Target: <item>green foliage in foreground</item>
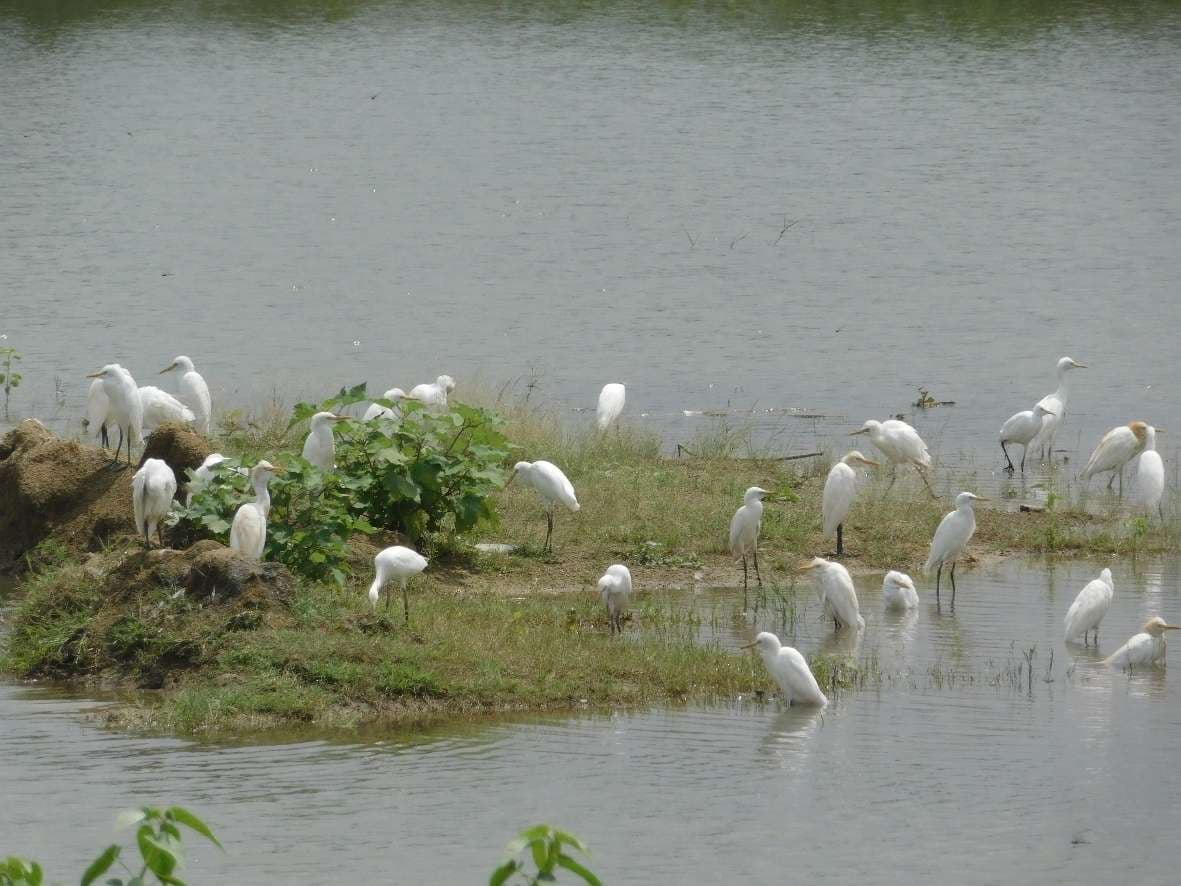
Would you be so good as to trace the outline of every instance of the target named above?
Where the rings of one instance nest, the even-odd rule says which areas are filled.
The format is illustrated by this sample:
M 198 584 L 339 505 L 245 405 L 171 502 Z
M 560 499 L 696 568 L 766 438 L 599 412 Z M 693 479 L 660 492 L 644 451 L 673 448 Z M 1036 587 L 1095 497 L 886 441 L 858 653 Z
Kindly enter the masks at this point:
M 571 855 L 568 848 L 585 856 L 589 854 L 582 842 L 573 835 L 545 824 L 539 824 L 524 831 L 506 847 L 504 859 L 490 877 L 490 886 L 500 886 L 512 882 L 523 882 L 531 886 L 546 882 L 555 882 L 558 869 L 568 870 L 592 886 L 601 886 L 600 879 L 582 863 Z M 528 864 L 520 858 L 527 848 L 536 869 L 535 873 L 528 871 Z

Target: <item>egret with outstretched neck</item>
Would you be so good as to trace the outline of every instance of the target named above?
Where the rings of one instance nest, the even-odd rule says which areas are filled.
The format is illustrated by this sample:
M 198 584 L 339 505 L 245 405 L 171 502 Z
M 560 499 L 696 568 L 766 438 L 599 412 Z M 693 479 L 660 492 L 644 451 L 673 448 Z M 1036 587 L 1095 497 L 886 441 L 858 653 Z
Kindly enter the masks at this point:
M 954 576 L 956 561 L 963 553 L 976 528 L 974 506 L 975 502 L 988 500 L 966 491 L 958 494 L 955 500 L 956 509 L 945 515 L 937 528 L 932 541 L 929 556 L 923 568 L 928 573 L 933 568 L 937 568 L 937 607 L 940 599 L 940 585 L 942 568 L 949 563 L 952 589 L 951 604 L 954 610 L 956 587 Z
M 820 688 L 803 655 L 792 647 L 783 645 L 775 634 L 768 632 L 760 632 L 753 642 L 742 647 L 746 649 L 756 647 L 769 673 L 778 686 L 785 704 L 816 705 L 822 706 L 827 704 L 828 700 Z
M 381 590 L 388 581 L 397 580 L 400 584 L 404 607 L 404 623 L 408 625 L 409 619 L 408 592 L 407 588 L 409 580 L 427 567 L 429 561 L 419 553 L 405 546 L 390 546 L 381 551 L 374 557 L 375 577 L 368 591 L 368 598 L 375 611 Z M 389 607 L 390 595 L 386 596 L 386 609 Z
M 241 505 L 235 514 L 230 531 L 230 548 L 249 560 L 261 560 L 265 547 L 267 532 L 267 523 L 271 502 L 268 486 L 270 480 L 275 474 L 284 472 L 284 467 L 271 464 L 261 459 L 250 471 L 250 479 L 255 495 L 255 500 Z
M 1057 434 L 1066 416 L 1069 393 L 1068 373 L 1076 369 L 1086 369 L 1086 365 L 1065 356 L 1058 360 L 1056 367 L 1058 386 L 1057 391 L 1042 398 L 1037 405 L 1042 407 L 1046 414 L 1042 418 L 1042 427 L 1037 438 L 1041 446 L 1043 458 L 1048 454 L 1052 460 L 1053 454 L 1053 445 Z
M 891 480 L 886 492 L 893 486 L 896 479 L 896 465 L 913 465 L 933 498 L 934 494 L 925 472 L 933 466 L 928 447 L 914 427 L 898 419 L 891 419 L 884 422 L 873 420 L 866 421 L 861 429 L 851 432 L 850 436 L 868 435 L 871 443 L 891 464 Z
M 824 537 L 830 537 L 835 530 L 837 543 L 836 556 L 843 556 L 843 524 L 856 497 L 858 477 L 854 465 L 859 464 L 878 466 L 877 462 L 867 458 L 855 450 L 847 454 L 831 468 L 826 480 L 822 497 L 822 520 Z
M 180 372 L 179 392 L 181 401 L 193 411 L 197 428 L 202 434 L 209 435 L 211 428 L 212 404 L 209 388 L 203 376 L 195 370 L 193 361 L 189 357 L 181 355 L 175 358 L 168 366 L 161 370 L 160 374 L 176 371 Z
M 115 450 L 113 464 L 117 465 L 119 461 L 119 453 L 125 439 L 127 447 L 127 465 L 131 465 L 131 446 L 142 442 L 143 410 L 138 388 L 131 374 L 118 364 L 108 364 L 99 371 L 86 377 L 102 380 L 103 390 L 108 399 L 108 409 L 106 421 L 112 422 L 119 428 L 119 440 Z
M 561 504 L 573 513 L 581 510 L 574 488 L 568 478 L 556 465 L 544 460 L 538 460 L 531 463 L 525 461 L 517 462 L 505 488 L 511 484 L 516 477 L 520 476 L 523 483 L 533 488 L 542 499 L 547 517 L 547 531 L 543 550 L 552 551 L 552 538 L 554 523 L 554 512 L 557 505 Z

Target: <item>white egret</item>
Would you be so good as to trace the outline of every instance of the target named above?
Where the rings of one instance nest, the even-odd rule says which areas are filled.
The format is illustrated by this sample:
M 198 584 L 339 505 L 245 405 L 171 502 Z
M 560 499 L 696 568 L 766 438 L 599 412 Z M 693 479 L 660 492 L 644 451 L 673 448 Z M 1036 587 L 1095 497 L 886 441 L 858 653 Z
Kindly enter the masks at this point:
M 1143 450 L 1147 441 L 1148 425 L 1142 421 L 1133 421 L 1126 425 L 1117 427 L 1106 433 L 1090 457 L 1086 466 L 1080 474 L 1080 480 L 1086 481 L 1096 474 L 1111 471 L 1111 477 L 1106 487 L 1110 489 L 1118 473 L 1120 481 L 1120 491 L 1122 495 L 1123 467 Z
M 859 609 L 859 603 L 849 571 L 841 564 L 820 557 L 816 557 L 800 565 L 801 570 L 818 570 L 815 574 L 817 595 L 823 605 L 825 615 L 832 617 L 837 631 L 846 625 L 858 630 L 864 628 L 865 623 Z
M 891 419 L 884 422 L 873 420 L 866 421 L 861 429 L 851 432 L 850 436 L 867 434 L 871 442 L 891 464 L 891 481 L 887 490 L 892 487 L 896 479 L 896 466 L 900 464 L 909 464 L 914 466 L 933 497 L 934 493 L 927 478 L 925 471 L 933 466 L 928 447 L 914 428 L 905 422 L 898 419 Z
M 392 419 L 396 417 L 394 410 L 375 402 L 370 404 L 363 416 L 362 421 L 369 421 L 379 417 Z M 406 393 L 401 389 L 396 387 L 388 390 L 382 395 L 382 399 L 389 401 L 396 405 L 406 398 Z
M 194 412 L 197 430 L 206 435 L 210 434 L 212 409 L 211 398 L 208 386 L 203 377 L 196 371 L 192 360 L 186 356 L 177 356 L 170 365 L 160 371 L 160 375 L 176 370 L 181 373 L 179 388 L 180 400 Z
M 128 465 L 131 465 L 131 448 L 133 444 L 139 444 L 142 440 L 143 409 L 137 386 L 130 373 L 118 364 L 108 364 L 99 371 L 86 377 L 100 379 L 109 402 L 107 416 L 107 421 L 116 425 L 119 429 L 119 440 L 115 453 L 114 463 L 118 463 L 120 450 L 126 438 Z
M 1161 458 L 1155 447 L 1155 434 L 1163 431 L 1148 425 L 1146 429 L 1146 441 L 1144 450 L 1137 459 L 1132 491 L 1131 501 L 1134 508 L 1149 515 L 1156 509 L 1163 523 L 1164 519 L 1162 500 L 1165 482 L 1164 466 Z
M 620 383 L 609 383 L 603 387 L 598 398 L 597 413 L 597 423 L 599 431 L 604 431 L 616 421 L 624 409 L 626 398 L 626 390 L 624 385 Z
M 368 597 L 375 611 L 383 587 L 391 580 L 399 580 L 404 604 L 404 621 L 408 626 L 409 616 L 407 584 L 410 578 L 422 572 L 428 566 L 428 560 L 416 551 L 404 546 L 390 546 L 381 551 L 374 557 L 375 578 L 368 591 Z M 390 597 L 387 593 L 386 607 L 388 610 Z
M 448 394 L 455 389 L 455 381 L 449 375 L 439 375 L 434 383 L 427 383 L 416 385 L 410 392 L 407 398 L 421 401 L 430 412 L 438 414 L 446 411 L 448 406 Z
M 103 448 L 109 448 L 109 439 L 107 427 L 109 407 L 109 399 L 105 391 L 103 380 L 96 377 L 92 382 L 88 391 L 87 406 L 87 425 L 90 433 L 98 435 Z
M 793 647 L 783 645 L 775 634 L 761 631 L 752 642 L 742 648 L 757 647 L 767 669 L 779 688 L 785 704 L 826 705 L 828 700 L 820 688 L 803 655 Z
M 148 434 L 166 422 L 176 422 L 189 423 L 195 420 L 194 412 L 179 400 L 161 389 L 153 386 L 138 387 L 143 413 L 142 428 Z
M 1161 617 L 1153 617 L 1145 622 L 1141 632 L 1132 637 L 1104 662 L 1112 667 L 1122 669 L 1150 666 L 1164 659 L 1166 651 L 1166 644 L 1163 636 L 1165 631 L 1181 629 L 1181 625 L 1168 624 Z
M 884 604 L 887 609 L 902 610 L 911 609 L 918 606 L 919 600 L 916 588 L 910 576 L 904 573 L 891 570 L 884 575 L 882 590 Z
M 250 480 L 255 493 L 255 501 L 242 504 L 238 509 L 232 522 L 230 534 L 230 548 L 248 559 L 261 560 L 265 546 L 267 529 L 267 520 L 271 504 L 268 483 L 275 474 L 284 472 L 284 467 L 273 465 L 261 459 L 250 471 Z
M 929 572 L 932 567 L 937 568 L 937 606 L 939 601 L 941 573 L 943 566 L 951 563 L 952 605 L 954 607 L 956 588 L 954 578 L 956 561 L 966 548 L 968 542 L 974 533 L 976 526 L 974 502 L 988 500 L 968 492 L 962 492 L 955 497 L 956 509 L 945 515 L 937 528 L 932 541 L 929 556 L 923 568 L 924 572 Z
M 313 415 L 310 424 L 310 430 L 305 440 L 301 456 L 307 461 L 323 471 L 332 471 L 335 467 L 335 443 L 332 426 L 337 422 L 348 420 L 346 416 L 339 416 L 329 412 L 320 412 Z
M 771 494 L 766 490 L 756 486 L 748 488 L 744 494 L 744 504 L 737 509 L 730 524 L 729 547 L 732 557 L 741 557 L 743 567 L 744 609 L 747 605 L 748 571 L 747 554 L 752 555 L 758 584 L 762 586 L 757 556 L 757 547 L 764 507 L 763 500 Z
M 1042 419 L 1042 428 L 1038 438 L 1043 455 L 1048 454 L 1051 459 L 1056 434 L 1066 416 L 1069 392 L 1068 373 L 1075 369 L 1086 369 L 1085 364 L 1079 363 L 1071 358 L 1064 356 L 1058 360 L 1056 368 L 1058 387 L 1054 393 L 1045 396 L 1038 403 L 1046 412 Z
M 163 548 L 162 529 L 163 523 L 169 512 L 177 487 L 175 475 L 166 462 L 160 459 L 150 458 L 134 473 L 132 485 L 133 510 L 137 533 L 143 536 L 146 549 L 151 547 L 151 536 L 155 534 Z
M 1068 642 L 1076 641 L 1081 634 L 1084 644 L 1088 646 L 1088 633 L 1094 629 L 1096 648 L 1098 644 L 1098 631 L 1100 624 L 1112 601 L 1114 590 L 1111 570 L 1105 567 L 1101 572 L 1099 578 L 1091 581 L 1079 592 L 1069 608 L 1064 619 L 1065 639 Z
M 213 468 L 218 464 L 227 460 L 225 456 L 219 453 L 212 453 L 205 458 L 200 466 L 194 470 L 186 487 L 186 506 L 191 504 L 193 496 L 205 488 L 214 476 Z
M 608 610 L 610 633 L 622 633 L 624 612 L 626 612 L 632 592 L 632 582 L 630 570 L 622 564 L 610 565 L 598 581 L 598 590 L 602 601 Z
M 516 463 L 507 483 L 506 487 L 513 482 L 514 478 L 520 475 L 523 483 L 533 488 L 542 497 L 547 517 L 547 533 L 543 550 L 552 550 L 551 543 L 554 521 L 554 509 L 560 503 L 572 512 L 580 511 L 574 488 L 568 478 L 556 465 L 544 460 L 538 460 L 531 463 L 523 461 Z
M 823 532 L 825 537 L 831 536 L 835 530 L 837 541 L 836 553 L 838 557 L 843 555 L 843 524 L 855 500 L 857 489 L 857 473 L 853 465 L 859 463 L 876 467 L 879 463 L 867 458 L 856 450 L 848 453 L 832 467 L 826 479 L 822 499 L 822 510 Z
M 1000 445 L 1005 456 L 1010 474 L 1015 470 L 1013 463 L 1007 451 L 1006 444 L 1011 443 L 1021 445 L 1023 450 L 1019 469 L 1023 475 L 1029 445 L 1041 431 L 1044 417 L 1051 414 L 1040 402 L 1033 409 L 1018 412 L 1006 420 L 999 432 Z

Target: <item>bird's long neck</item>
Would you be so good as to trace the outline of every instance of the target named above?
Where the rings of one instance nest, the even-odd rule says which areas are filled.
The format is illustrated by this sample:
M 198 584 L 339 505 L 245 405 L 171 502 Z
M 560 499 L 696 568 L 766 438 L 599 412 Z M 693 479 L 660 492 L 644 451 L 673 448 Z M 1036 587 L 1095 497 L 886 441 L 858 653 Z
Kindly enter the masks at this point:
M 1153 428 L 1149 428 L 1146 433 L 1146 438 L 1144 448 L 1145 451 L 1155 451 L 1155 431 Z
M 1055 396 L 1064 406 L 1066 404 L 1069 392 L 1069 377 L 1068 372 L 1065 368 L 1061 368 L 1057 371 L 1058 381 L 1058 387 Z
M 268 514 L 271 504 L 271 500 L 268 487 L 269 478 L 265 477 L 260 477 L 253 480 L 253 485 L 256 498 L 256 502 L 261 509 L 264 515 Z
M 758 499 L 754 499 L 746 503 L 746 506 L 755 517 L 761 519 L 764 509 L 764 505 L 762 501 Z

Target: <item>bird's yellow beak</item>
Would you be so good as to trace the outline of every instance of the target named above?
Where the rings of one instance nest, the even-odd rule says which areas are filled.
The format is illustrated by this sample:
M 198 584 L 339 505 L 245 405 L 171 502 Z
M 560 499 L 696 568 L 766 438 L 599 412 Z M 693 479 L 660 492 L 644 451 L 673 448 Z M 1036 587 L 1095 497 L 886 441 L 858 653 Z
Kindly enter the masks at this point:
M 849 433 L 849 436 L 855 436 L 869 433 L 867 428 L 863 428 L 856 431 Z
M 99 378 L 103 377 L 102 371 L 94 373 L 88 374 L 84 377 L 91 378 Z
M 1162 630 L 1181 630 L 1181 625 L 1165 624 L 1167 625 L 1162 626 Z
M 349 416 L 334 415 L 332 418 L 333 421 L 338 422 L 351 420 Z
M 1072 364 L 1074 368 L 1088 368 L 1086 364 L 1084 364 L 1077 362 L 1073 362 Z
M 797 564 L 797 568 L 802 571 L 807 571 L 815 568 L 815 564 L 811 561 L 803 561 Z
M 991 499 L 987 497 L 976 496 L 975 499 L 977 501 L 991 501 Z
M 1167 433 L 1166 429 L 1160 428 L 1154 428 L 1156 434 L 1157 433 L 1158 434 Z
M 273 465 L 271 470 L 275 473 L 286 473 L 288 469 L 281 465 Z
M 742 649 L 749 649 L 755 647 L 757 644 L 757 640 L 739 647 Z
M 871 459 L 865 458 L 861 458 L 862 463 L 873 466 L 879 466 L 879 462 Z
M 176 368 L 177 364 L 174 362 L 168 366 L 161 370 L 160 370 L 159 374 L 164 374 Z

